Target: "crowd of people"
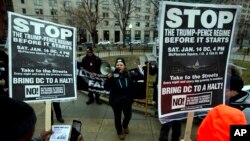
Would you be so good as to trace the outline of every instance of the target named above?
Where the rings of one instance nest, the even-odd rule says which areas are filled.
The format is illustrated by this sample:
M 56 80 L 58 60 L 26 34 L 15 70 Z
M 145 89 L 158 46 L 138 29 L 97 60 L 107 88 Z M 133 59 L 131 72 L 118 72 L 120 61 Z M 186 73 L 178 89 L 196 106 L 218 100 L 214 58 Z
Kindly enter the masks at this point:
M 236 124 L 245 125 L 250 123 L 249 109 L 241 106 L 232 104 L 247 94 L 242 90 L 244 83 L 241 77 L 241 73 L 234 64 L 229 64 L 227 73 L 226 91 L 225 95 L 226 99 L 226 105 L 222 104 L 215 107 L 210 110 L 199 126 L 196 137 L 197 141 L 216 140 L 229 140 L 230 131 L 229 130 L 230 125 Z M 0 128 L 0 133 L 4 133 L 2 138 L 10 140 L 24 140 L 43 141 L 49 138 L 49 136 L 54 132 L 50 131 L 43 131 L 40 135 L 40 137 L 34 138 L 33 136 L 35 128 L 36 116 L 33 108 L 24 102 L 15 100 L 8 97 L 8 72 L 8 57 L 6 53 L 1 50 L 0 61 L 1 76 L 0 81 L 0 107 L 9 107 L 7 108 L 2 108 L 1 112 L 6 116 L 0 116 L 1 127 Z M 107 74 L 107 81 L 105 81 L 104 86 L 106 89 L 110 90 L 109 98 L 109 102 L 114 114 L 114 125 L 117 135 L 120 140 L 125 140 L 127 134 L 129 134 L 129 124 L 132 117 L 132 105 L 134 101 L 132 87 L 133 89 L 133 81 L 136 77 L 134 73 L 127 71 L 126 62 L 124 58 L 118 57 L 115 61 L 115 71 L 111 72 Z M 172 130 L 171 141 L 179 141 L 180 139 L 182 128 L 182 120 L 173 120 L 161 125 L 159 141 L 168 141 L 170 130 Z M 99 57 L 95 55 L 92 47 L 87 47 L 86 56 L 83 57 L 81 64 L 83 68 L 90 72 L 100 74 L 100 68 L 102 61 Z M 88 101 L 85 103 L 88 105 L 93 103 L 102 104 L 99 93 L 88 92 Z M 53 108 L 55 112 L 57 120 L 62 123 L 64 123 L 64 119 L 62 117 L 62 112 L 60 106 L 60 102 L 53 102 Z M 157 92 L 157 82 L 155 84 L 155 95 L 154 100 L 158 103 Z M 83 137 L 80 135 L 77 141 L 83 141 Z M 21 115 L 21 117 L 15 119 L 15 117 Z M 156 74 L 156 82 L 158 78 Z M 53 122 L 53 115 L 52 120 Z

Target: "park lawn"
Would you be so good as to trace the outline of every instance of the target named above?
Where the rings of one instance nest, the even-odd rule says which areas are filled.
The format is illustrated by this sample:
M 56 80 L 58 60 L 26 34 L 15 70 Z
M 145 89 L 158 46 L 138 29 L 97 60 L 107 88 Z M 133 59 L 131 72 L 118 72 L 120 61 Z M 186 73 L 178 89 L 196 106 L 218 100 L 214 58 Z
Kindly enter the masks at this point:
M 250 62 L 244 61 L 240 61 L 236 60 L 235 59 L 234 64 L 241 67 L 246 68 L 246 70 L 243 70 L 242 73 L 242 78 L 244 82 L 244 85 L 250 85 Z

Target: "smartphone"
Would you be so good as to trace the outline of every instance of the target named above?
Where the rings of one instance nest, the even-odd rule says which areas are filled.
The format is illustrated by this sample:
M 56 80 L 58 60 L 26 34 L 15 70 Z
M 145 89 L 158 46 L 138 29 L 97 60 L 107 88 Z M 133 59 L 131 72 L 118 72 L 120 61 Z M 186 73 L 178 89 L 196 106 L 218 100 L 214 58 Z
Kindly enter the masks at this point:
M 81 121 L 77 120 L 73 120 L 71 131 L 70 141 L 77 141 L 77 139 L 81 132 L 81 128 L 82 124 Z

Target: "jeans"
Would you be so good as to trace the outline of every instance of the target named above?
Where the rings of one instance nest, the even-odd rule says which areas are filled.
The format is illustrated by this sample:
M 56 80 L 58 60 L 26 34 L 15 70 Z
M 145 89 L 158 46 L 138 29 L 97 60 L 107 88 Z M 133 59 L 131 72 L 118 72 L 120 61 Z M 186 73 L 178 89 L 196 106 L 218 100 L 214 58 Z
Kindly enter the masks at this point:
M 114 113 L 115 119 L 114 118 L 115 122 L 115 127 L 117 131 L 117 134 L 121 134 L 123 130 L 122 128 L 127 128 L 129 123 L 132 116 L 132 104 L 123 104 L 125 105 L 114 106 L 113 104 L 112 108 Z M 124 118 L 121 124 L 122 116 L 122 111 L 124 115 Z

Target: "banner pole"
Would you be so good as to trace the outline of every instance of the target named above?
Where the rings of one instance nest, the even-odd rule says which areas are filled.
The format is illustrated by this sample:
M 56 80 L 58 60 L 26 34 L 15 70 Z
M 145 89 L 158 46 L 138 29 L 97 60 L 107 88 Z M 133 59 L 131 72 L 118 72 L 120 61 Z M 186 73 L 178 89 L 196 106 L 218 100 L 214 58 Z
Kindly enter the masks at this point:
M 53 102 L 49 101 L 46 101 L 45 112 L 45 131 L 49 131 L 51 128 L 51 103 Z
M 193 111 L 189 112 L 188 113 L 187 120 L 185 130 L 184 137 L 185 138 L 180 141 L 191 141 L 190 137 L 191 135 L 192 127 L 193 123 L 194 113 Z

